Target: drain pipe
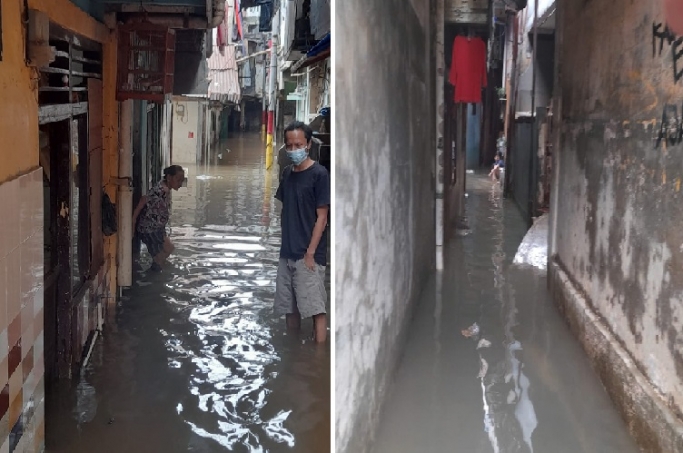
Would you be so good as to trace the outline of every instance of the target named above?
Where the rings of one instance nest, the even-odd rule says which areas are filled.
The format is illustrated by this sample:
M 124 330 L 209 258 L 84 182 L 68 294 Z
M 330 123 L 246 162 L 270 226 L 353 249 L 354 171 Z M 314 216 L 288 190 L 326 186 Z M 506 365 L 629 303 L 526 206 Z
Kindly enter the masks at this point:
M 119 184 L 119 201 L 118 214 L 119 218 L 118 233 L 118 248 L 117 259 L 118 267 L 117 274 L 119 288 L 132 287 L 132 242 L 133 238 L 132 221 L 133 204 L 132 171 L 133 118 L 134 114 L 134 100 L 126 100 L 121 105 L 120 130 L 119 172 L 118 176 Z
M 266 170 L 270 169 L 273 163 L 274 157 L 275 135 L 275 104 L 277 101 L 277 95 L 278 59 L 279 34 L 280 24 L 280 10 L 278 10 L 273 19 L 272 27 L 270 72 L 269 77 L 269 102 L 267 118 L 266 149 Z
M 207 10 L 212 11 L 212 15 L 208 18 L 209 22 L 210 28 L 216 28 L 222 23 L 225 18 L 226 6 L 226 0 L 213 0 L 213 4 L 211 5 L 212 0 L 207 0 Z
M 90 360 L 92 353 L 97 341 L 99 336 L 101 335 L 101 332 L 98 328 L 94 333 L 88 346 L 87 352 L 82 362 L 80 367 L 81 373 L 81 377 L 85 375 L 86 368 Z

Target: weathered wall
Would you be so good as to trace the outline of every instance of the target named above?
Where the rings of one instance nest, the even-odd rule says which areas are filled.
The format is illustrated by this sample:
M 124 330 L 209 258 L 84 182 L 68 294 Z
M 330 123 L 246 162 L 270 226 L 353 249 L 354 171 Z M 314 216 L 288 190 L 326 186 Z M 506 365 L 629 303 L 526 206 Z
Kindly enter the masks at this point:
M 173 115 L 171 151 L 173 164 L 195 164 L 197 161 L 198 145 L 202 130 L 199 124 L 199 102 L 194 100 L 184 100 L 178 99 L 173 101 Z M 184 114 L 179 113 L 184 109 Z
M 536 50 L 536 61 L 533 65 L 533 38 L 524 33 L 520 38 L 520 53 L 518 61 L 520 70 L 518 82 L 518 94 L 516 106 L 516 112 L 530 114 L 534 103 L 537 108 L 547 108 L 553 94 L 554 66 L 554 57 L 555 43 L 552 35 L 547 34 L 539 35 Z M 536 79 L 535 100 L 532 95 L 534 91 L 534 76 Z
M 683 112 L 683 49 L 666 35 L 661 2 L 597 0 L 590 2 L 566 0 L 560 10 L 561 39 L 559 59 L 562 130 L 554 163 L 557 195 L 551 208 L 556 212 L 551 234 L 556 266 L 551 269 L 560 301 L 569 311 L 578 310 L 562 292 L 569 281 L 613 336 L 613 341 L 599 344 L 591 334 L 591 328 L 576 321 L 575 330 L 588 348 L 624 349 L 644 376 L 645 388 L 628 388 L 620 382 L 633 377 L 617 373 L 628 361 L 618 354 L 609 355 L 607 350 L 600 351 L 600 360 L 615 360 L 621 363 L 598 364 L 598 370 L 635 431 L 642 430 L 657 414 L 643 414 L 642 396 L 650 388 L 668 412 L 680 421 L 683 404 L 683 230 L 683 209 L 681 187 L 683 176 L 682 118 Z M 667 436 L 659 429 L 649 433 L 635 432 L 648 451 L 681 451 L 657 440 Z M 559 272 L 566 272 L 567 279 L 557 278 Z
M 25 65 L 26 53 L 24 44 L 25 32 L 22 25 L 23 1 L 11 0 L 2 2 L 2 29 L 3 51 L 0 67 L 0 89 L 3 94 L 2 108 L 0 108 L 0 136 L 3 140 L 2 161 L 0 168 L 0 183 L 24 174 L 38 166 L 38 84 L 33 70 Z M 75 30 L 87 37 L 102 42 L 107 39 L 106 28 L 99 25 L 67 0 L 32 0 L 28 2 L 30 8 L 46 12 L 52 20 L 70 29 Z
M 22 16 L 22 2 L 18 0 L 11 0 L 2 3 L 2 29 L 4 46 L 2 60 L 0 64 L 0 89 L 3 94 L 3 101 L 0 110 L 0 135 L 4 143 L 0 152 L 3 161 L 0 167 L 0 182 L 4 182 L 14 177 L 21 175 L 38 166 L 38 103 L 35 89 L 32 85 L 32 72 L 25 64 L 24 45 L 11 45 L 11 43 L 24 44 L 24 33 L 21 26 Z M 16 114 L 21 112 L 26 114 Z
M 532 99 L 534 72 L 536 78 L 535 101 L 536 107 L 547 107 L 553 93 L 554 71 L 554 51 L 555 46 L 553 36 L 556 21 L 555 6 L 555 0 L 538 0 L 538 11 L 534 10 L 536 0 L 529 0 L 526 8 L 519 13 L 517 19 L 520 23 L 518 40 L 519 44 L 517 64 L 518 78 L 516 112 L 530 114 L 532 110 Z M 538 15 L 537 24 L 538 44 L 534 45 L 533 39 L 535 11 Z M 536 61 L 533 65 L 534 47 L 536 48 Z M 508 45 L 506 51 L 511 53 L 513 45 Z
M 411 310 L 434 265 L 435 246 L 434 199 L 435 106 L 431 99 L 431 72 L 429 0 L 406 2 L 397 0 L 350 0 L 336 4 L 336 22 L 355 25 L 337 29 L 334 54 L 336 60 L 335 139 L 335 210 L 334 214 L 336 279 L 336 443 L 338 452 L 366 453 L 373 438 L 382 401 L 398 358 Z

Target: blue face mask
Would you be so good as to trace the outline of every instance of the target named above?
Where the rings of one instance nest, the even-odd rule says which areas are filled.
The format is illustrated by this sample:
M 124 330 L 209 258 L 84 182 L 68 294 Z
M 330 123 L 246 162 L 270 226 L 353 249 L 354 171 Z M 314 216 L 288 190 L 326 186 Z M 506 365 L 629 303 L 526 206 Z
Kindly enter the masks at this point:
M 299 165 L 304 161 L 305 161 L 308 155 L 306 147 L 292 151 L 287 151 L 287 153 L 288 157 L 292 160 L 293 164 L 297 166 Z

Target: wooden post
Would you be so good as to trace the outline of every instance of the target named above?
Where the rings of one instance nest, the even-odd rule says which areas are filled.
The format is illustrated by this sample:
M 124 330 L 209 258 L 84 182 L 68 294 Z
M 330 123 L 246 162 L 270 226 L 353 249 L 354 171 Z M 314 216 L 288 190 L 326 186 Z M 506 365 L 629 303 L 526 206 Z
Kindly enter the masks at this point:
M 47 66 L 56 60 L 56 49 L 49 45 L 50 34 L 49 17 L 46 13 L 31 9 L 29 12 L 28 35 L 28 59 L 31 65 L 38 68 Z

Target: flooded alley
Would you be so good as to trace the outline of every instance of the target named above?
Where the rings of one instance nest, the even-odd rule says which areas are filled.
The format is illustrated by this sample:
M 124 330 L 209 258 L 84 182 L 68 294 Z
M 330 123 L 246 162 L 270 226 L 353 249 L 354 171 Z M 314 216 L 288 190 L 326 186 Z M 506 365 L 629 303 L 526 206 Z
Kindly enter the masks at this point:
M 451 452 L 462 453 L 577 453 L 616 452 L 629 453 L 639 451 L 577 341 L 563 321 L 546 288 L 546 271 L 530 264 L 512 264 L 527 229 L 522 217 L 512 201 L 503 199 L 501 188 L 481 175 L 468 175 L 467 213 L 469 230 L 460 231 L 447 251 L 445 271 L 433 279 L 417 308 L 409 330 L 406 348 L 386 399 L 375 447 L 375 453 Z
M 47 417 L 48 452 L 249 452 L 326 452 L 330 444 L 330 345 L 317 346 L 310 340 L 311 324 L 305 322 L 300 336 L 286 332 L 284 321 L 272 313 L 280 240 L 280 209 L 274 197 L 277 186 L 277 165 L 266 172 L 264 145 L 257 134 L 230 139 L 211 152 L 211 164 L 188 168 L 188 185 L 172 195 L 171 238 L 177 248 L 163 274 L 148 273 L 149 257 L 144 248 L 134 270 L 134 285 L 118 303 L 115 321 L 107 325 L 75 389 L 61 390 L 59 399 L 52 398 Z

